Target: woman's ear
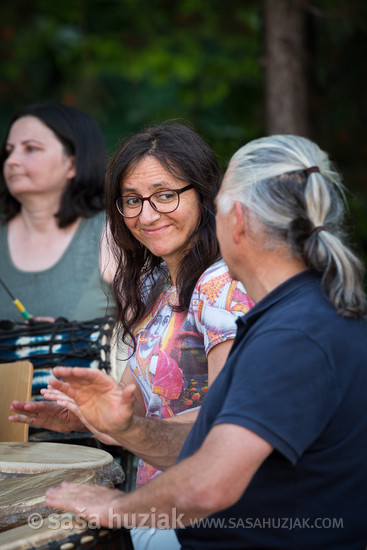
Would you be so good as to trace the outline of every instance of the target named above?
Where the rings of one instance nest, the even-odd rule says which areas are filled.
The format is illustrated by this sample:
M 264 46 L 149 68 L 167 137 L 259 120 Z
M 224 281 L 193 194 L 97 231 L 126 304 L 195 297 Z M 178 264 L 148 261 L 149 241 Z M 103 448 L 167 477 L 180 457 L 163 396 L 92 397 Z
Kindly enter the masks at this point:
M 68 157 L 68 159 L 70 164 L 69 169 L 67 173 L 67 177 L 71 180 L 71 179 L 75 178 L 76 174 L 76 164 L 75 155 L 72 155 Z

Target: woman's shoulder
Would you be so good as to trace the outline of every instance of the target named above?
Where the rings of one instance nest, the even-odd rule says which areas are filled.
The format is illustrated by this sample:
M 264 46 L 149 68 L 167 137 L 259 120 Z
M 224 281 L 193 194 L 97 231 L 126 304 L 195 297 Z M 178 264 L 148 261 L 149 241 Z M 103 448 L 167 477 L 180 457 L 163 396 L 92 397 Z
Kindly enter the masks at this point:
M 84 222 L 85 224 L 96 228 L 97 229 L 102 230 L 106 223 L 106 212 L 104 211 L 100 211 L 98 212 L 92 216 L 87 218 L 84 218 Z
M 6 250 L 7 246 L 8 230 L 8 224 L 3 221 L 1 221 L 1 216 L 0 219 L 0 235 L 1 249 L 2 249 Z
M 4 213 L 0 213 L 0 230 L 4 230 L 4 228 L 7 228 L 8 224 L 6 217 Z
M 216 279 L 220 279 L 224 282 L 231 282 L 232 280 L 227 266 L 223 259 L 220 259 L 206 269 L 199 278 L 196 287 L 200 286 L 212 280 Z
M 88 240 L 95 242 L 99 242 L 103 235 L 105 231 L 106 225 L 106 211 L 101 211 L 90 217 L 83 217 L 80 226 L 79 237 L 85 239 L 87 235 Z
M 242 283 L 233 279 L 230 274 L 227 266 L 223 259 L 212 264 L 202 275 L 197 282 L 192 298 L 192 302 L 198 301 L 207 302 L 220 308 L 239 311 L 245 313 L 254 305 L 248 296 Z

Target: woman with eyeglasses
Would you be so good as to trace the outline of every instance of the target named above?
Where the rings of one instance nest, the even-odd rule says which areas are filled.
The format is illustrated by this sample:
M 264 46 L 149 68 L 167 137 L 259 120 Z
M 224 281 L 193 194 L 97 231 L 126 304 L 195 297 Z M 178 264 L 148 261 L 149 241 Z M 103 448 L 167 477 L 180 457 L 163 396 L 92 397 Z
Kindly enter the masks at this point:
M 215 232 L 214 199 L 220 183 L 221 173 L 214 153 L 198 134 L 185 124 L 167 123 L 139 133 L 125 143 L 111 161 L 107 175 L 107 205 L 113 249 L 119 266 L 113 283 L 119 309 L 118 316 L 123 338 L 131 337 L 131 355 L 125 383 L 135 383 L 140 389 L 147 415 L 162 418 L 168 418 L 184 412 L 194 418 L 208 387 L 222 366 L 231 346 L 236 328 L 234 322 L 238 315 L 247 312 L 251 304 L 242 287 L 232 280 L 220 255 Z M 140 460 L 137 480 L 138 486 L 150 479 L 157 469 Z
M 114 279 L 113 287 L 118 309 L 117 323 L 122 341 L 130 341 L 130 357 L 121 382 L 135 387 L 135 413 L 184 425 L 189 432 L 208 388 L 224 364 L 236 333 L 236 320 L 253 306 L 242 285 L 232 279 L 221 257 L 215 231 L 214 201 L 221 181 L 221 172 L 215 154 L 196 132 L 186 125 L 169 122 L 145 130 L 129 138 L 114 155 L 107 170 L 106 187 L 106 202 L 112 250 L 118 267 Z M 109 383 L 112 393 L 119 390 L 100 372 L 71 369 L 94 401 L 100 395 L 98 403 L 90 409 L 87 422 L 73 403 L 66 403 L 54 389 L 44 392 L 45 398 L 58 399 L 69 411 L 53 403 L 24 405 L 15 402 L 13 420 L 41 423 L 48 422 L 48 427 L 61 431 L 69 428 L 81 430 L 83 426 L 80 419 L 104 442 L 121 444 L 145 460 L 139 459 L 137 486 L 149 481 L 162 468 L 174 463 L 178 452 L 172 434 L 155 438 L 153 452 L 147 450 L 142 438 L 137 437 L 137 443 L 125 440 L 123 433 L 117 441 L 106 438 L 102 432 L 112 429 L 113 419 L 107 415 L 105 422 L 99 408 Z M 175 542 L 170 539 L 165 543 L 144 529 L 133 532 L 135 548 L 174 548 Z M 50 413 L 47 420 L 40 409 L 48 406 Z M 147 547 L 141 537 L 150 539 Z

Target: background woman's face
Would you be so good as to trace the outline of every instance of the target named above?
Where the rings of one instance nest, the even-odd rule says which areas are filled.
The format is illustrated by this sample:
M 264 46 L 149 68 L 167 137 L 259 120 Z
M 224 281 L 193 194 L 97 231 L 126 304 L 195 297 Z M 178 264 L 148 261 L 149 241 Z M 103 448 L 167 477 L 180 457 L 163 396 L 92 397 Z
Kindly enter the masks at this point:
M 39 119 L 33 116 L 25 116 L 16 120 L 11 126 L 6 145 L 7 157 L 4 163 L 3 171 L 5 180 L 10 193 L 19 200 L 27 194 L 54 194 L 61 195 L 67 184 L 75 175 L 74 157 L 66 154 L 63 145 L 53 131 Z
M 179 207 L 174 212 L 162 214 L 153 209 L 149 202 L 145 200 L 141 214 L 135 218 L 124 218 L 126 225 L 135 237 L 155 255 L 165 260 L 170 271 L 176 269 L 190 242 L 189 238 L 198 225 L 200 218 L 200 211 L 198 199 L 194 189 L 190 189 L 181 194 Z M 121 191 L 122 195 L 135 195 L 141 197 L 146 197 L 158 191 L 169 189 L 180 189 L 189 183 L 177 179 L 164 169 L 160 163 L 152 156 L 146 156 L 125 179 L 122 184 Z

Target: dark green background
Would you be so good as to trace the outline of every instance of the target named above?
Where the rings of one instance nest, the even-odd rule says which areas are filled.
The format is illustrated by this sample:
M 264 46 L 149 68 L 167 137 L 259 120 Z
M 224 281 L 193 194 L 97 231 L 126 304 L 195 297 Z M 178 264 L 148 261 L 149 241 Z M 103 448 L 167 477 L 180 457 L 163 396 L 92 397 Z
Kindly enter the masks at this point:
M 47 0 L 12 0 L 0 8 L 0 130 L 3 134 L 11 113 L 24 103 L 54 99 L 82 108 L 94 116 L 101 125 L 111 153 L 115 149 L 120 139 L 146 125 L 170 118 L 190 122 L 214 148 L 224 167 L 235 150 L 249 140 L 265 134 L 264 33 L 263 1 L 259 0 L 149 0 L 67 0 L 51 2 Z M 345 182 L 349 189 L 350 219 L 357 248 L 367 257 L 367 181 L 366 93 L 364 88 L 367 54 L 367 4 L 365 0 L 304 0 L 303 5 L 307 32 L 308 76 L 310 98 L 311 138 L 329 153 L 343 173 Z

